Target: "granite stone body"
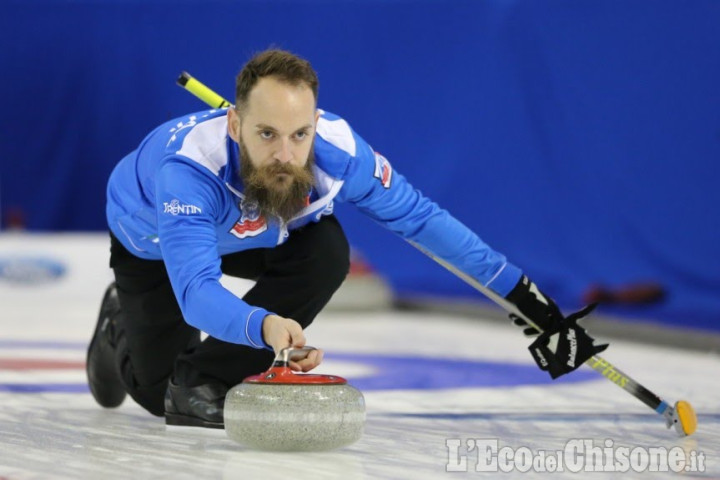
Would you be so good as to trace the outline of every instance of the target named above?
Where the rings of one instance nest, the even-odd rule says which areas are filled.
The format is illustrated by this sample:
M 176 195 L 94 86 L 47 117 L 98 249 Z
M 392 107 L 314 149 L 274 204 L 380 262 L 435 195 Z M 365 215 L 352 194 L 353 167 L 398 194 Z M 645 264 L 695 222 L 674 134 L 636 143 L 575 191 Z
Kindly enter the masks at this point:
M 261 450 L 282 451 L 318 451 L 334 449 L 348 445 L 358 440 L 362 434 L 366 416 L 364 397 L 360 391 L 347 384 L 265 384 L 241 383 L 228 391 L 224 408 L 224 420 L 226 433 L 232 439 L 245 446 Z

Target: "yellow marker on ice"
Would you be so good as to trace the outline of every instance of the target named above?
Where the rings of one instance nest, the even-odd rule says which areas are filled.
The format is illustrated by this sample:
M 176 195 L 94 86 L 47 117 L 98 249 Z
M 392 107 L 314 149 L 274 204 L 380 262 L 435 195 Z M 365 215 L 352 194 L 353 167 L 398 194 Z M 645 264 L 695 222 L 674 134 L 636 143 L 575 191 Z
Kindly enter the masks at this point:
M 209 105 L 214 108 L 221 108 L 233 106 L 232 104 L 186 72 L 182 72 L 180 76 L 177 80 L 177 84 L 181 86 L 200 99 Z

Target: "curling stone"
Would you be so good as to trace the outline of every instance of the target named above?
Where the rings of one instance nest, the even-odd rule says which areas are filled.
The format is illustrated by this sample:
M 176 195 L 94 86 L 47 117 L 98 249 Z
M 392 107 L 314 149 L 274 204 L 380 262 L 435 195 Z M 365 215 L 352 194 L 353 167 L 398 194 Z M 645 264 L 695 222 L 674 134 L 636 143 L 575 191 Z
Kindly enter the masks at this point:
M 361 437 L 366 417 L 364 397 L 360 391 L 349 385 L 344 378 L 332 375 L 294 373 L 289 367 L 289 361 L 305 358 L 314 348 L 284 348 L 277 356 L 271 368 L 264 373 L 246 378 L 242 383 L 230 389 L 226 396 L 224 407 L 224 419 L 225 431 L 230 438 L 245 446 L 259 450 L 282 451 L 317 451 L 330 450 L 351 444 Z

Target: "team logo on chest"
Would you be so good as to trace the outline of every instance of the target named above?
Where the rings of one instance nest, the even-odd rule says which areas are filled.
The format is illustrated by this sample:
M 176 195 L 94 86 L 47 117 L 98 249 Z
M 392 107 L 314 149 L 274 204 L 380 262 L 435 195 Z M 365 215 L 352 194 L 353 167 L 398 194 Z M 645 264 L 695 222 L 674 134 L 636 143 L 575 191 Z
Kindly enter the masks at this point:
M 267 230 L 267 223 L 264 217 L 260 215 L 258 205 L 255 203 L 249 203 L 241 200 L 239 207 L 242 213 L 240 218 L 234 225 L 229 232 L 240 239 L 257 236 Z

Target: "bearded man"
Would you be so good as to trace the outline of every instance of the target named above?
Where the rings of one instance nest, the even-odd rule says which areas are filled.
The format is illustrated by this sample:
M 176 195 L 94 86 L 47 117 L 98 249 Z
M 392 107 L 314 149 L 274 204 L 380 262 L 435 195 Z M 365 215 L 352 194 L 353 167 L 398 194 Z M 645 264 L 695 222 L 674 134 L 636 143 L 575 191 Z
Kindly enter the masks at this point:
M 223 402 L 227 390 L 249 376 L 267 370 L 279 349 L 306 344 L 303 332 L 343 282 L 349 268 L 349 245 L 333 212 L 334 202 L 351 202 L 374 220 L 462 270 L 514 304 L 541 328 L 558 330 L 565 320 L 557 306 L 512 264 L 444 210 L 417 191 L 337 115 L 317 109 L 318 77 L 308 62 L 288 52 L 270 49 L 253 57 L 237 76 L 234 107 L 206 110 L 169 121 L 153 130 L 134 151 L 118 162 L 108 182 L 107 217 L 111 240 L 110 264 L 116 279 L 105 293 L 86 362 L 91 393 L 103 408 L 120 406 L 127 394 L 152 414 L 165 417 L 167 424 L 223 428 Z M 257 281 L 242 300 L 219 284 L 222 273 Z M 598 350 L 580 328 L 578 346 L 573 352 L 573 364 L 579 365 Z M 322 361 L 322 350 L 314 351 L 306 358 L 290 364 L 295 371 L 309 371 Z M 546 350 L 541 368 L 548 370 L 547 361 L 562 374 L 577 367 L 557 366 Z M 209 335 L 201 341 L 201 330 Z

